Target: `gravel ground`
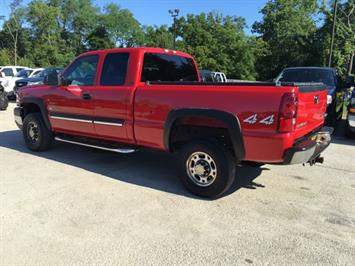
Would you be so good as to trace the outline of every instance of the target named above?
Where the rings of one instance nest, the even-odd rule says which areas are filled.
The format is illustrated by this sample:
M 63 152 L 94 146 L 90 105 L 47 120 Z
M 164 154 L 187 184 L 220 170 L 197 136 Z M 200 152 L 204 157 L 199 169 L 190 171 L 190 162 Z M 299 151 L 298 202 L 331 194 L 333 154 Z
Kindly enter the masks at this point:
M 228 195 L 213 201 L 199 199 L 186 192 L 178 180 L 174 168 L 174 157 L 162 153 L 143 151 L 128 155 L 120 155 L 62 143 L 57 143 L 52 150 L 42 153 L 32 153 L 26 149 L 20 132 L 13 123 L 12 103 L 6 112 L 0 112 L 0 211 L 1 218 L 0 243 L 0 265 L 128 265 L 150 264 L 155 265 L 185 264 L 274 265 L 355 265 L 355 140 L 344 139 L 340 128 L 333 142 L 325 153 L 325 164 L 311 167 L 266 165 L 261 168 L 237 166 L 238 180 Z

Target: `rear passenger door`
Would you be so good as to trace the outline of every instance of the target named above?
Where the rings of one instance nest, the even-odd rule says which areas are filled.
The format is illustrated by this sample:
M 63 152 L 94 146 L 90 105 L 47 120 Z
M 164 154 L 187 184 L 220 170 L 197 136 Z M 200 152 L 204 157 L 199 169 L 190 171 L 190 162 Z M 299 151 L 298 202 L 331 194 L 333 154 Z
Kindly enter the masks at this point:
M 94 116 L 95 114 L 94 126 L 96 133 L 99 137 L 119 142 L 121 141 L 128 142 L 127 130 L 132 128 L 132 116 L 129 106 L 131 93 L 133 93 L 133 84 L 127 80 L 127 72 L 130 54 L 126 52 L 114 52 L 112 53 L 108 53 L 104 56 L 102 64 L 101 72 L 99 75 L 98 85 L 94 97 Z

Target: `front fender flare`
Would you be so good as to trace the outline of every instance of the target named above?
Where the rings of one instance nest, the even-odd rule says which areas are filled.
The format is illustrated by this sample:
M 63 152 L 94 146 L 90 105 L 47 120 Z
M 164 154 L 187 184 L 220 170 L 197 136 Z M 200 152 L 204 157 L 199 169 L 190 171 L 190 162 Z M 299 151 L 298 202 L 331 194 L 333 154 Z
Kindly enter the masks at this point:
M 46 126 L 50 131 L 51 129 L 51 125 L 48 116 L 48 112 L 44 102 L 42 99 L 34 97 L 24 97 L 20 102 L 20 106 L 24 105 L 25 104 L 34 104 L 39 107 L 44 122 Z

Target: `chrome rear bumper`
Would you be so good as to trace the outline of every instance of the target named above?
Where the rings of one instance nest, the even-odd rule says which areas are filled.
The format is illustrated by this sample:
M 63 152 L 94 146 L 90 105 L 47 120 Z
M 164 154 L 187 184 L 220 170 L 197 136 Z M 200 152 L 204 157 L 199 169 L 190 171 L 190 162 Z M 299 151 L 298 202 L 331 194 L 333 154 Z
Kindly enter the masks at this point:
M 328 147 L 331 141 L 331 136 L 334 131 L 334 129 L 330 127 L 324 127 L 320 130 L 309 137 L 299 142 L 285 152 L 284 160 L 284 164 L 297 164 L 310 163 L 311 165 L 317 162 L 323 162 L 323 158 L 320 158 L 320 154 Z

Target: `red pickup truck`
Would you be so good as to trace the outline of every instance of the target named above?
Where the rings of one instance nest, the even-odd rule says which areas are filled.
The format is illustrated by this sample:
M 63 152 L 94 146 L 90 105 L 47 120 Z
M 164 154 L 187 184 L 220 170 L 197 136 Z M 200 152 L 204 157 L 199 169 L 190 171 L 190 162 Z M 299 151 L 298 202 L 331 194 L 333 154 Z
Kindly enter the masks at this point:
M 327 104 L 327 92 L 325 86 L 308 84 L 243 83 L 204 83 L 200 81 L 197 65 L 191 55 L 171 50 L 156 48 L 125 48 L 88 52 L 81 55 L 68 66 L 61 75 L 54 73 L 47 77 L 44 85 L 37 85 L 26 87 L 19 91 L 17 98 L 18 107 L 14 109 L 15 121 L 21 129 L 28 148 L 34 151 L 43 151 L 50 147 L 54 139 L 65 142 L 124 153 L 133 152 L 140 148 L 150 148 L 168 152 L 177 152 L 179 176 L 188 190 L 197 195 L 207 197 L 215 197 L 224 193 L 231 185 L 235 177 L 236 163 L 247 161 L 260 163 L 289 164 L 323 162 L 320 154 L 330 143 L 331 128 L 322 128 Z

